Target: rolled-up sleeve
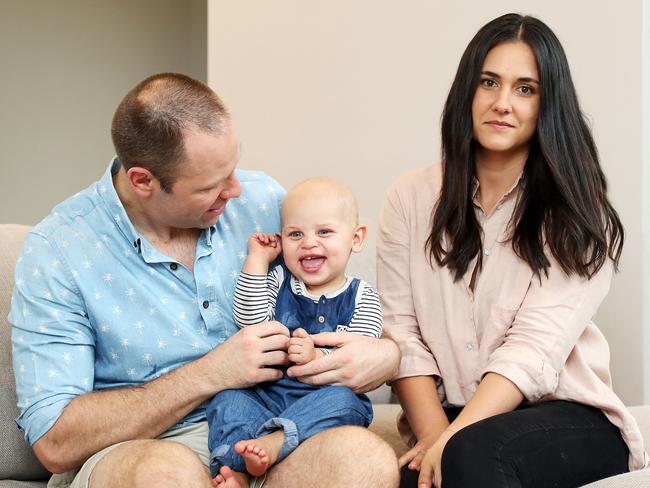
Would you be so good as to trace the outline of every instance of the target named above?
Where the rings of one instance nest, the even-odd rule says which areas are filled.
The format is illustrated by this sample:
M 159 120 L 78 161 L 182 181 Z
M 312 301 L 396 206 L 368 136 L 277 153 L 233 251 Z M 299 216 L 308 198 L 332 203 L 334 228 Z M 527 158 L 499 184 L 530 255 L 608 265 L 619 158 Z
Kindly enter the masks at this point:
M 555 391 L 558 385 L 559 377 L 570 354 L 592 319 L 610 287 L 614 267 L 609 259 L 591 279 L 573 275 L 567 276 L 556 261 L 552 259 L 547 278 L 543 274 L 541 279 L 533 278 L 519 310 L 500 310 L 501 320 L 512 320 L 512 324 L 506 333 L 504 343 L 491 354 L 483 373 L 494 372 L 506 377 L 516 385 L 527 400 L 534 402 Z
M 388 192 L 381 214 L 377 247 L 377 282 L 383 310 L 384 331 L 398 343 L 401 353 L 401 361 L 399 371 L 392 381 L 405 377 L 430 375 L 441 376 L 433 354 L 423 340 L 415 311 L 411 278 L 411 252 L 413 247 L 421 252 L 425 243 L 411 243 L 411 235 L 409 221 L 410 206 L 405 201 L 406 196 L 394 185 Z
M 36 233 L 30 233 L 26 239 L 16 265 L 15 282 L 9 319 L 12 327 L 13 363 L 20 414 L 16 421 L 30 444 L 34 443 L 52 427 L 70 401 L 77 396 L 93 389 L 94 363 L 94 336 L 89 323 L 83 302 L 74 284 L 72 271 L 51 243 Z

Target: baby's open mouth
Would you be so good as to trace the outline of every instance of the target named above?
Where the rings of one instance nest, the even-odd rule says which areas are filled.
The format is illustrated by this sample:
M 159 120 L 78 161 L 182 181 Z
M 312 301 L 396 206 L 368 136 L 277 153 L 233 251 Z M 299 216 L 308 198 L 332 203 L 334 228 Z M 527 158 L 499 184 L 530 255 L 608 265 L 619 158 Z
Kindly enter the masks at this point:
M 304 271 L 312 273 L 318 271 L 325 262 L 326 258 L 322 256 L 316 255 L 308 255 L 300 258 L 300 262 L 301 266 Z

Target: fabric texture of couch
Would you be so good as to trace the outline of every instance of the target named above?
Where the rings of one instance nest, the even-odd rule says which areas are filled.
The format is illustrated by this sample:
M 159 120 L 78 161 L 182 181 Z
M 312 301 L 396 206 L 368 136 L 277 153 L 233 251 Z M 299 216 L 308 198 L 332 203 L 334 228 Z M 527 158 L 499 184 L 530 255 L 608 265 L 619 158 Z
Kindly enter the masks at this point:
M 25 234 L 30 228 L 26 226 L 7 224 L 1 224 L 0 229 L 0 488 L 28 488 L 45 487 L 49 474 L 38 461 L 24 441 L 22 433 L 17 429 L 14 419 L 19 412 L 16 406 L 15 383 L 12 367 L 11 356 L 10 326 L 7 321 L 11 298 L 15 260 Z M 398 405 L 390 403 L 390 391 L 385 387 L 370 394 L 375 410 L 375 418 L 370 428 L 388 442 L 400 456 L 407 448 L 398 435 L 395 422 L 399 409 Z M 615 477 L 593 483 L 584 488 L 635 488 L 650 487 L 650 470 L 644 470 Z M 374 260 L 371 252 L 367 252 L 364 257 L 357 257 L 353 263 L 354 269 L 351 273 L 374 283 Z M 630 408 L 638 421 L 646 441 L 650 438 L 650 407 L 643 406 Z

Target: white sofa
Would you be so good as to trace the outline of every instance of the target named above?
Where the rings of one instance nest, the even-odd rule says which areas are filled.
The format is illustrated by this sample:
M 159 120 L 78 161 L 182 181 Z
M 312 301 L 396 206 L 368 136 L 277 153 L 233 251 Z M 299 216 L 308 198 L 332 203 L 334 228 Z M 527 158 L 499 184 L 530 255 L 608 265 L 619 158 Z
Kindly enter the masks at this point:
M 40 464 L 24 441 L 14 422 L 17 413 L 15 387 L 11 358 L 10 326 L 7 321 L 10 304 L 15 262 L 20 246 L 29 227 L 9 224 L 0 224 L 0 488 L 45 487 L 49 474 Z M 370 394 L 373 401 L 375 412 L 375 419 L 371 428 L 389 443 L 399 455 L 406 449 L 396 430 L 395 421 L 399 406 L 390 402 L 390 391 L 385 387 Z M 590 484 L 587 488 L 633 488 L 650 487 L 650 469 L 615 477 Z M 364 255 L 356 257 L 352 264 L 353 268 L 352 273 L 374 283 L 374 260 L 370 251 Z M 650 439 L 650 407 L 642 406 L 630 408 L 640 425 L 646 440 Z

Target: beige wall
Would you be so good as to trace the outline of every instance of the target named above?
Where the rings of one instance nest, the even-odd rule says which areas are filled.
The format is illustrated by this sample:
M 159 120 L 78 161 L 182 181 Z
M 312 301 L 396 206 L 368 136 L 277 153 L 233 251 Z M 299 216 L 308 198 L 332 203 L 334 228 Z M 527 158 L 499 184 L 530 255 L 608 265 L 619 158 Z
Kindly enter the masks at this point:
M 22 1 L 0 0 L 0 208 L 0 222 L 36 223 L 47 214 L 53 205 L 99 178 L 113 153 L 110 137 L 110 124 L 113 110 L 129 89 L 146 76 L 163 71 L 182 71 L 200 79 L 206 79 L 206 0 L 67 0 L 63 1 L 35 0 Z
M 492 18 L 512 10 L 537 15 L 554 29 L 566 49 L 584 111 L 589 115 L 611 189 L 611 197 L 626 226 L 628 237 L 620 272 L 596 319 L 610 341 L 615 389 L 627 403 L 642 403 L 649 379 L 644 377 L 642 296 L 647 283 L 643 276 L 642 203 L 642 0 L 618 2 L 506 1 L 495 3 L 378 0 L 313 2 L 290 0 L 236 2 L 208 0 L 208 80 L 234 112 L 243 140 L 243 167 L 263 169 L 288 186 L 308 176 L 326 174 L 348 181 L 358 195 L 362 214 L 375 221 L 387 186 L 402 172 L 438 159 L 439 121 L 442 106 L 462 51 L 478 28 Z

